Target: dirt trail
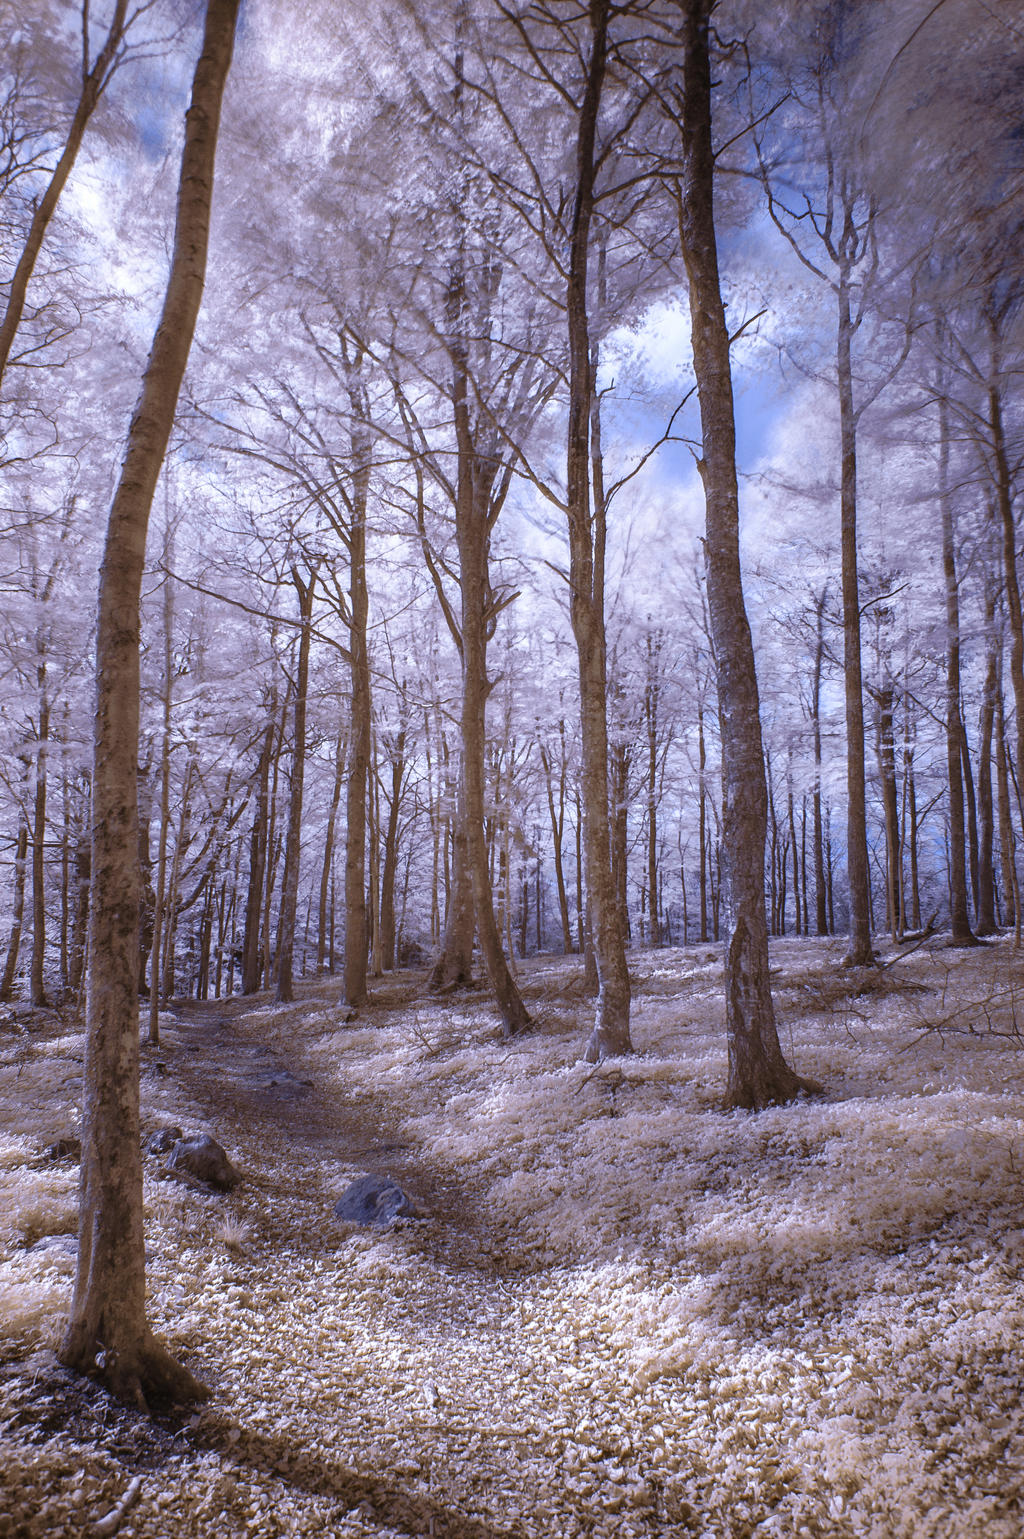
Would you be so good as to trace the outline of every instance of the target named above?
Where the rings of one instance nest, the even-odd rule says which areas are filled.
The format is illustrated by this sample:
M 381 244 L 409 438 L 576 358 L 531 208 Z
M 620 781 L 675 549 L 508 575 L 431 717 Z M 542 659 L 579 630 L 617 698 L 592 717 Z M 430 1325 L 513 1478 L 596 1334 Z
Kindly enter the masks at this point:
M 237 1144 L 244 1169 L 246 1149 L 277 1152 L 283 1181 L 294 1185 L 296 1162 L 307 1168 L 338 1162 L 338 1195 L 355 1173 L 387 1175 L 396 1180 L 430 1216 L 432 1223 L 423 1226 L 423 1249 L 443 1248 L 449 1263 L 464 1246 L 478 1255 L 481 1236 L 472 1192 L 425 1164 L 415 1144 L 403 1140 L 396 1128 L 394 1110 L 379 1096 L 348 1101 L 332 1089 L 320 1087 L 297 1060 L 287 1061 L 280 1051 L 260 1039 L 266 1023 L 256 1016 L 258 1001 L 181 1004 L 176 1010 L 176 1024 L 162 1032 L 165 1050 L 148 1052 L 149 1065 L 162 1062 L 186 1098 L 200 1107 L 220 1141 Z

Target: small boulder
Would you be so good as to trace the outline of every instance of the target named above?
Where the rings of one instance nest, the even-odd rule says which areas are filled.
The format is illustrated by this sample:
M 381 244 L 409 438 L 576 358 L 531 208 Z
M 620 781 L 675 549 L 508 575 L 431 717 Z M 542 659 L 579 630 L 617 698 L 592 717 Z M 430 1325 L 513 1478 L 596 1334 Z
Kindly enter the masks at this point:
M 154 1131 L 147 1140 L 146 1147 L 147 1152 L 153 1155 L 161 1156 L 169 1154 L 184 1136 L 181 1128 L 176 1126 L 165 1126 Z
M 358 1178 L 349 1185 L 336 1203 L 333 1211 L 336 1219 L 346 1222 L 383 1229 L 390 1229 L 399 1218 L 423 1219 L 427 1216 L 410 1196 L 389 1177 L 374 1175 L 367 1175 Z
M 222 1146 L 208 1134 L 198 1134 L 178 1139 L 171 1152 L 168 1162 L 168 1170 L 182 1172 L 219 1191 L 229 1191 L 239 1184 L 242 1177 L 232 1164 Z

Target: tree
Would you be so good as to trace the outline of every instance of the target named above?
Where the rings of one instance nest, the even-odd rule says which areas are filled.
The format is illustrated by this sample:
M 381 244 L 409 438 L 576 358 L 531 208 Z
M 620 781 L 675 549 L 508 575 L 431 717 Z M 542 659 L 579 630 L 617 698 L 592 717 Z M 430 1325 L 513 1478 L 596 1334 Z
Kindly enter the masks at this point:
M 195 70 L 182 155 L 172 261 L 164 300 L 109 517 L 98 605 L 87 1024 L 78 1261 L 70 1319 L 60 1356 L 68 1366 L 99 1376 L 117 1396 L 142 1404 L 151 1399 L 201 1399 L 206 1389 L 156 1341 L 146 1318 L 139 1096 L 138 957 L 137 934 L 139 920 L 137 763 L 139 711 L 139 623 L 141 588 L 149 514 L 172 426 L 204 286 L 218 126 L 240 0 L 208 0 L 202 48 Z
M 129 29 L 150 6 L 151 0 L 129 13 L 128 0 L 115 0 L 106 36 L 94 59 L 90 63 L 89 44 L 90 17 L 88 0 L 82 0 L 82 43 L 81 80 L 79 96 L 57 161 L 40 196 L 33 199 L 31 218 L 14 271 L 9 281 L 6 304 L 0 320 L 0 383 L 2 387 L 15 339 L 24 314 L 28 288 L 50 223 L 77 157 L 87 126 L 112 76 L 128 55 L 125 40 Z
M 714 164 L 709 34 L 714 0 L 680 0 L 681 79 L 676 89 L 681 165 L 677 199 L 680 244 L 688 278 L 694 372 L 696 376 L 702 428 L 701 472 L 706 500 L 706 551 L 708 611 L 715 654 L 722 747 L 725 864 L 729 887 L 725 970 L 726 1020 L 729 1061 L 726 1100 L 729 1106 L 756 1109 L 790 1100 L 802 1089 L 812 1088 L 787 1065 L 779 1046 L 770 987 L 764 888 L 764 858 L 767 824 L 767 793 L 753 646 L 744 603 L 739 551 L 739 514 L 729 336 L 721 294 L 714 207 Z

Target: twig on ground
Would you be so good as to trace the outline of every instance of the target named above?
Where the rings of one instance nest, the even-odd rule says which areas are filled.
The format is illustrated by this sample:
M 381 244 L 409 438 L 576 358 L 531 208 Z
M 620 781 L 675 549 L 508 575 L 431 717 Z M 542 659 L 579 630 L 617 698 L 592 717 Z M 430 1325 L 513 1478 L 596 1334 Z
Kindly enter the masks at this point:
M 136 1475 L 131 1481 L 124 1494 L 117 1504 L 106 1514 L 93 1524 L 90 1532 L 94 1539 L 102 1539 L 115 1533 L 129 1511 L 141 1495 L 142 1481 L 141 1475 Z

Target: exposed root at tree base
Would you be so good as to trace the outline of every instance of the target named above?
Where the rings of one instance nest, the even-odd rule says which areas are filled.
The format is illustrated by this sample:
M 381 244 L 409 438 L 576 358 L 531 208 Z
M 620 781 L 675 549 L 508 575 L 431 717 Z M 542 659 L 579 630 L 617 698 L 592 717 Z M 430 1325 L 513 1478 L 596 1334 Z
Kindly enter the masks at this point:
M 72 1331 L 59 1354 L 61 1362 L 67 1367 L 102 1384 L 116 1400 L 144 1411 L 207 1401 L 212 1391 L 174 1358 L 148 1330 L 136 1351 L 129 1352 L 110 1349 L 96 1353 L 81 1339 L 84 1333 Z
M 723 1102 L 723 1111 L 743 1110 L 758 1112 L 774 1107 L 788 1104 L 802 1095 L 817 1097 L 825 1094 L 825 1086 L 812 1079 L 790 1074 L 753 1087 L 749 1085 L 730 1087 Z

